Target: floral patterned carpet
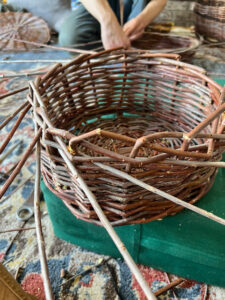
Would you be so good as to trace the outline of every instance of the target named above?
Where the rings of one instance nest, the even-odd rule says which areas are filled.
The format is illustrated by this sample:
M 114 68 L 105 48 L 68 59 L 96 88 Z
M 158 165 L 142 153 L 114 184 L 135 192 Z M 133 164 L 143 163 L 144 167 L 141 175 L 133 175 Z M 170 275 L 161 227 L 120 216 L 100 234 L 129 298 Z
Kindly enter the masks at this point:
M 99 300 L 108 299 L 144 300 L 145 296 L 125 263 L 120 259 L 115 259 L 90 252 L 75 245 L 70 244 L 57 238 L 54 234 L 45 203 L 42 200 L 41 205 L 43 232 L 45 237 L 46 250 L 51 283 L 55 299 Z M 41 300 L 45 299 L 36 238 L 34 229 L 23 231 L 3 232 L 9 229 L 17 228 L 24 224 L 16 219 L 16 213 L 32 191 L 35 168 L 34 155 L 32 155 L 0 202 L 0 260 L 14 277 L 20 269 L 17 279 L 24 289 Z M 16 74 L 24 74 L 32 72 L 44 72 L 48 67 L 49 63 L 44 60 L 66 60 L 71 58 L 69 54 L 48 52 L 38 53 L 38 52 L 19 54 L 0 55 L 0 95 L 28 85 L 29 76 L 12 77 Z M 186 280 L 180 285 L 158 297 L 158 299 L 168 300 L 172 299 L 203 300 L 220 300 L 225 299 L 225 290 L 192 281 Z M 21 140 L 20 145 L 1 163 L 0 172 L 6 172 L 19 160 L 32 139 L 33 133 L 33 122 L 30 113 L 28 113 L 8 145 L 6 150 Z M 173 275 L 161 272 L 145 266 L 138 266 L 154 292 L 177 278 Z M 14 95 L 0 101 L 0 122 L 14 111 L 25 100 L 27 91 Z M 0 133 L 0 146 L 15 122 L 15 117 Z M 26 228 L 34 227 L 34 220 L 32 216 L 23 226 Z M 26 63 L 9 63 L 19 59 L 30 61 Z M 4 185 L 4 180 L 0 175 L 0 186 Z M 17 189 L 25 180 L 27 182 Z M 13 192 L 12 196 L 6 197 Z

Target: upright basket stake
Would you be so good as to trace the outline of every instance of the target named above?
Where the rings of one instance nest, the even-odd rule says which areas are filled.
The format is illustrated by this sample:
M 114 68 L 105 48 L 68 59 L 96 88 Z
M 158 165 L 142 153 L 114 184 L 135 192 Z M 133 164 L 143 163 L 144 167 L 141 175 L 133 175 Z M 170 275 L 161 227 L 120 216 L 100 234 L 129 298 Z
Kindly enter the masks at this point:
M 40 255 L 40 261 L 42 274 L 43 278 L 46 300 L 53 300 L 54 298 L 50 282 L 48 269 L 47 264 L 47 260 L 45 250 L 45 244 L 42 229 L 41 221 L 40 200 L 40 178 L 41 174 L 40 165 L 40 137 L 36 145 L 36 175 L 35 179 L 34 200 L 34 211 L 35 223 L 37 239 L 39 253 Z M 41 129 L 38 130 L 38 126 L 39 125 L 35 124 L 35 132 L 39 132 Z M 35 108 L 37 105 L 37 101 L 35 97 L 35 104 L 34 102 Z M 35 110 L 34 113 L 35 115 Z
M 36 147 L 36 176 L 35 181 L 34 202 L 34 207 L 35 223 L 37 239 L 38 246 L 40 257 L 40 261 L 43 279 L 46 298 L 46 300 L 52 300 L 54 299 L 53 295 L 49 278 L 49 275 L 45 250 L 44 237 L 43 237 L 41 221 L 40 202 L 40 141 L 38 141 Z

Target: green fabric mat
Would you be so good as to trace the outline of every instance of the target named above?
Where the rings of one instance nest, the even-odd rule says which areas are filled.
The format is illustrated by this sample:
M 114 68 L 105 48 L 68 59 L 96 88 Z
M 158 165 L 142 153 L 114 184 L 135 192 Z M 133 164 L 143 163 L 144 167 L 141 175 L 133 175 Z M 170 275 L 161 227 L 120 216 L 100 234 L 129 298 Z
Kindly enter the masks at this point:
M 136 262 L 146 265 L 187 278 L 214 285 L 225 287 L 225 228 L 221 225 L 210 220 L 186 209 L 174 216 L 167 217 L 160 221 L 156 221 L 140 225 L 131 225 L 116 227 L 114 228 L 126 246 L 128 250 Z M 121 257 L 119 252 L 104 228 L 91 224 L 75 218 L 59 198 L 54 195 L 42 182 L 41 186 L 56 236 L 62 239 L 98 253 L 108 255 L 115 257 Z M 219 169 L 214 185 L 207 195 L 202 198 L 196 205 L 225 219 L 225 169 Z M 221 81 L 220 84 L 223 85 L 225 81 Z

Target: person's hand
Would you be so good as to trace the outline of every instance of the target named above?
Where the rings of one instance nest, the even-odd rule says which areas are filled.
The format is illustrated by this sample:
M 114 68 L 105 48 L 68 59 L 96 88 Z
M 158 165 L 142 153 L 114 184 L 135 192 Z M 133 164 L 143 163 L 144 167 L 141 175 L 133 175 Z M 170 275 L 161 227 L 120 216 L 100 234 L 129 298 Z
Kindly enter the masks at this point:
M 141 37 L 143 34 L 146 26 L 145 23 L 139 15 L 139 16 L 130 20 L 123 26 L 123 30 L 129 39 L 131 41 L 135 40 Z
M 105 49 L 115 48 L 118 47 L 122 47 L 126 49 L 130 47 L 130 41 L 129 39 L 116 19 L 115 18 L 112 20 L 107 20 L 101 24 L 101 36 L 103 45 Z

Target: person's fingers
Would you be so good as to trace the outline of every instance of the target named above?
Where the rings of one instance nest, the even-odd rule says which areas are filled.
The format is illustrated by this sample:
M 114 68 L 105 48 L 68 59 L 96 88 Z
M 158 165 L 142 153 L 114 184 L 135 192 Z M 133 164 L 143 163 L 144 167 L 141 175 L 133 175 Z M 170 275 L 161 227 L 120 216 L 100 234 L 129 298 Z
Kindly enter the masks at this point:
M 138 39 L 139 37 L 140 39 L 143 34 L 142 32 L 138 32 L 140 33 L 136 33 L 132 35 L 129 37 L 130 41 L 133 41 Z
M 133 26 L 132 26 L 131 22 L 127 22 L 123 27 L 123 30 L 128 37 L 135 31 L 135 27 Z
M 124 46 L 125 49 L 127 49 L 131 47 L 131 44 L 129 38 Z

